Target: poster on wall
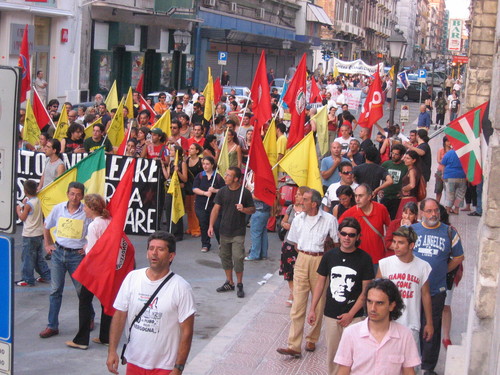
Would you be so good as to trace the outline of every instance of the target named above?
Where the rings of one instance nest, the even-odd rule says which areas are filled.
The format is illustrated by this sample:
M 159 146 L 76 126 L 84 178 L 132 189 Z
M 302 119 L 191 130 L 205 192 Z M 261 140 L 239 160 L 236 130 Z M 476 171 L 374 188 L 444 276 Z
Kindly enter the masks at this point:
M 158 162 L 150 159 L 138 158 L 136 168 L 127 216 L 125 230 L 126 234 L 147 235 L 152 233 L 158 228 L 161 220 L 158 216 L 163 206 L 163 185 L 159 179 L 160 173 Z M 23 184 L 25 180 L 31 179 L 39 183 L 46 161 L 46 157 L 44 153 L 22 150 L 18 150 L 18 167 L 17 174 L 16 199 L 19 204 L 24 197 Z M 129 163 L 130 158 L 118 155 L 106 155 L 106 185 L 105 189 L 106 201 L 110 199 L 114 193 L 117 186 Z M 83 158 L 86 154 L 61 154 L 63 160 L 67 169 L 74 165 Z
M 144 62 L 144 55 L 141 53 L 132 53 L 132 57 L 131 76 L 131 86 L 133 87 L 137 87 L 137 84 L 143 72 Z
M 161 63 L 160 84 L 160 88 L 161 90 L 165 90 L 171 87 L 172 77 L 172 67 L 173 55 L 171 54 L 162 54 Z
M 112 60 L 111 54 L 102 54 L 99 59 L 99 92 L 109 92 L 111 85 L 111 58 Z

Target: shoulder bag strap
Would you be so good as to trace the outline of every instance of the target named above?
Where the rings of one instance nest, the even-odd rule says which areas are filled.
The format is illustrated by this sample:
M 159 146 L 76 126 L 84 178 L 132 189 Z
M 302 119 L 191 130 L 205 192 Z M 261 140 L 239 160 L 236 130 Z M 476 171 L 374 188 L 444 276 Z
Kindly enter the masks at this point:
M 131 340 L 130 339 L 131 330 L 133 326 L 140 318 L 154 299 L 162 287 L 174 276 L 174 272 L 171 272 L 167 278 L 160 284 L 148 300 L 144 305 L 140 312 L 136 315 L 129 328 L 127 343 Z
M 372 224 L 367 218 L 366 216 L 362 216 L 363 219 L 376 234 L 382 239 L 382 243 L 384 244 L 384 249 L 386 250 L 385 242 L 385 238 L 384 237 Z

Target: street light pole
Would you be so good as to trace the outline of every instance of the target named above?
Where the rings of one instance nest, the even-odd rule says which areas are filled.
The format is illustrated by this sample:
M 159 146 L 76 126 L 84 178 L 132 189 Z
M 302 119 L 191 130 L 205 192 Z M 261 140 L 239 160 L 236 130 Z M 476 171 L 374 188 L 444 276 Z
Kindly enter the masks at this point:
M 431 87 L 430 96 L 431 102 L 432 104 L 433 99 L 434 85 L 434 77 L 435 61 L 437 57 L 437 51 L 435 50 L 431 50 L 430 52 L 430 56 L 432 60 L 432 66 Z M 432 105 L 431 103 L 430 113 L 431 121 L 431 125 L 432 123 L 433 113 L 433 109 Z
M 396 57 L 395 61 L 396 61 L 394 65 L 394 78 L 393 80 L 391 89 L 392 93 L 392 97 L 390 105 L 389 123 L 389 127 L 392 127 L 394 124 L 395 108 L 396 104 L 397 80 L 397 75 L 399 71 L 400 65 L 400 59 Z
M 399 72 L 400 61 L 404 58 L 407 46 L 407 41 L 404 37 L 402 31 L 396 29 L 392 34 L 387 40 L 389 46 L 389 50 L 391 58 L 395 61 L 394 68 L 394 77 L 391 89 L 392 89 L 392 96 L 390 108 L 389 122 L 389 126 L 394 126 L 394 116 L 395 112 L 396 96 L 397 76 Z

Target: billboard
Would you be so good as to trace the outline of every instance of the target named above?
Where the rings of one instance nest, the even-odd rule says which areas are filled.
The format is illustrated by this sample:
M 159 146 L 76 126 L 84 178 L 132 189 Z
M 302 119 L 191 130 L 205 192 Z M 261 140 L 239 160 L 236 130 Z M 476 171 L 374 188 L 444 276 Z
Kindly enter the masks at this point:
M 464 24 L 464 20 L 460 19 L 451 19 L 450 24 L 448 38 L 448 50 L 451 51 L 457 52 L 461 51 L 462 41 L 462 32 Z

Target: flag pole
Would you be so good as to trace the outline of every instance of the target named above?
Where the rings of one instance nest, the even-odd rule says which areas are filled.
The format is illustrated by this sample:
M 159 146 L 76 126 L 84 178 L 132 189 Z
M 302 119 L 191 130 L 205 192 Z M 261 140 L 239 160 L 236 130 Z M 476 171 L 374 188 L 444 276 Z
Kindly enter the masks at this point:
M 45 104 L 43 107 L 49 119 L 52 126 L 56 129 L 56 127 L 52 119 L 45 106 Z M 38 98 L 41 103 L 44 104 L 41 99 L 34 86 L 32 86 L 34 94 L 38 97 Z
M 280 95 L 280 99 L 278 103 L 278 108 L 274 117 L 273 118 L 274 122 L 275 121 L 278 115 L 280 110 L 282 107 L 283 99 L 283 95 Z M 286 84 L 287 76 L 286 74 L 284 80 L 284 85 Z
M 172 233 L 172 228 L 173 220 L 172 215 L 173 217 L 174 200 L 174 197 L 172 193 L 171 195 L 172 196 L 171 201 L 171 214 L 170 218 L 169 233 Z M 175 170 L 174 171 L 174 173 L 177 173 Z
M 103 147 L 106 139 L 107 139 L 108 135 L 106 134 L 101 145 L 101 147 Z
M 218 172 L 218 167 L 216 167 L 216 171 L 215 169 L 213 176 L 213 180 L 210 187 L 213 187 L 215 182 L 216 176 Z M 208 197 L 207 196 L 207 200 L 205 206 L 205 208 L 203 209 L 207 210 L 209 201 L 211 197 L 212 196 Z
M 238 204 L 241 204 L 243 192 L 245 187 L 246 180 L 248 172 L 248 168 L 250 159 L 250 154 L 249 152 L 245 169 L 245 171 L 241 188 L 240 196 L 239 199 Z

